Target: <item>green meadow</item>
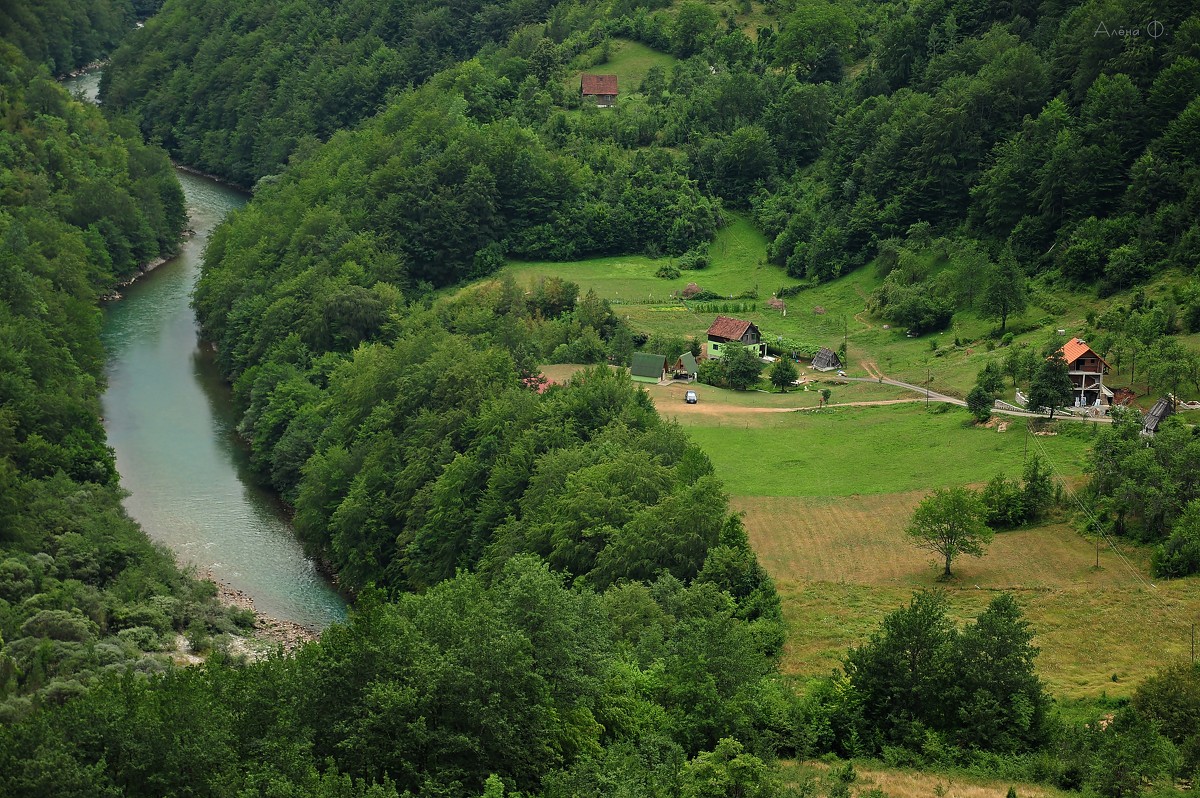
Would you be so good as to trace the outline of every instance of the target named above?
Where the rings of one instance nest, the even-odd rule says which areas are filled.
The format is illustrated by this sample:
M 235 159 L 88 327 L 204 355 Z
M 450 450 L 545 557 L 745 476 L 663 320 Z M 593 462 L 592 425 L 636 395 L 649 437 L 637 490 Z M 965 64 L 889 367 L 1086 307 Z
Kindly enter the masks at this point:
M 1004 433 L 992 428 L 963 425 L 970 418 L 965 410 L 957 408 L 938 413 L 928 412 L 923 402 L 888 406 L 830 408 L 817 411 L 767 414 L 734 418 L 679 414 L 677 419 L 713 461 L 717 473 L 731 494 L 755 496 L 844 496 L 856 494 L 889 493 L 985 482 L 999 473 L 1020 477 L 1026 450 L 1026 418 L 1011 418 Z M 1089 424 L 1061 422 L 1049 427 L 1055 434 L 1030 436 L 1028 454 L 1044 453 L 1064 476 L 1080 475 L 1095 428 Z

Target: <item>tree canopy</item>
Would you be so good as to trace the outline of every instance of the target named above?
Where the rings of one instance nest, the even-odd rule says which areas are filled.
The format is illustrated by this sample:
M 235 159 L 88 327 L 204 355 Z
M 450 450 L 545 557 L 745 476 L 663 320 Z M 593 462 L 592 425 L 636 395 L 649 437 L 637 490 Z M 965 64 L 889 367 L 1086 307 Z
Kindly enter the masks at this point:
M 952 560 L 962 555 L 978 557 L 985 553 L 985 546 L 991 541 L 993 533 L 986 523 L 986 511 L 978 495 L 970 489 L 959 487 L 938 490 L 921 501 L 915 510 L 906 531 L 916 546 L 933 552 L 944 558 L 943 578 L 950 578 Z

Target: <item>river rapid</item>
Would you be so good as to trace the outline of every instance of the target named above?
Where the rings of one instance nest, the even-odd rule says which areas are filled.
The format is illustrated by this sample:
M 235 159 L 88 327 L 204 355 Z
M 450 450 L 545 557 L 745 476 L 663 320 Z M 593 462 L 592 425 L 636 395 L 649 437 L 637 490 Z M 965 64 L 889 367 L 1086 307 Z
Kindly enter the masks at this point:
M 196 318 L 189 303 L 209 234 L 228 213 L 246 204 L 247 194 L 177 168 L 194 236 L 184 242 L 178 255 L 121 291 L 125 299 L 106 305 L 102 337 L 107 355 L 107 388 L 102 398 L 104 422 L 124 488 L 129 492 L 125 508 L 153 540 L 172 548 L 179 560 L 250 596 L 259 613 L 318 630 L 345 618 L 345 603 L 305 555 L 289 524 L 285 509 L 272 493 L 256 485 L 244 447 L 236 434 L 236 417 L 228 390 L 207 350 L 200 348 Z M 98 71 L 65 81 L 66 88 L 95 102 L 100 76 Z

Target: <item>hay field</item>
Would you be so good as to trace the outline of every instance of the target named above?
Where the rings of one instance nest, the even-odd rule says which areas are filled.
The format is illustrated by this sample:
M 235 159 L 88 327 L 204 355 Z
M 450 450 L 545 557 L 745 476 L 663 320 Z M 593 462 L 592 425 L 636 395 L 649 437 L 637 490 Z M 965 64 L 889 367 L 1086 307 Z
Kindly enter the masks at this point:
M 1111 550 L 1101 549 L 1099 570 L 1094 570 L 1095 546 L 1064 522 L 998 534 L 984 558 L 962 558 L 955 563 L 956 579 L 948 583 L 937 582 L 938 571 L 930 556 L 908 545 L 902 533 L 910 512 L 925 491 L 832 498 L 734 497 L 731 505 L 744 513 L 748 533 L 761 562 L 777 582 L 789 631 L 781 671 L 798 679 L 827 674 L 850 647 L 868 640 L 886 614 L 907 603 L 914 589 L 939 586 L 947 591 L 954 616 L 961 624 L 975 617 L 1000 590 L 1014 592 L 1035 632 L 1035 644 L 1041 648 L 1037 669 L 1055 697 L 1072 699 L 1127 695 L 1151 672 L 1188 654 L 1188 624 L 1200 615 L 1200 587 L 1194 579 L 1155 583 L 1149 579 L 1146 552 L 1126 546 L 1123 560 Z

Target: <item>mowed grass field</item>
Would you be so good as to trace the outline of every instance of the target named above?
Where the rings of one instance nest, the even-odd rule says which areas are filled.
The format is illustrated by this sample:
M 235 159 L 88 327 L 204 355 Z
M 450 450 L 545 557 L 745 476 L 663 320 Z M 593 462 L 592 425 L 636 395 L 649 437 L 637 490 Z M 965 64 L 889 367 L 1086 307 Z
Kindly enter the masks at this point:
M 700 405 L 676 405 L 663 411 L 677 419 L 710 457 L 730 494 L 737 496 L 793 497 L 891 493 L 985 482 L 1000 472 L 1018 478 L 1023 468 L 1026 418 L 1011 418 L 1006 431 L 963 425 L 969 418 L 965 409 L 955 408 L 941 414 L 928 413 L 923 402 L 874 407 L 833 407 L 812 412 L 747 414 L 733 417 L 696 412 Z M 1065 421 L 1052 428 L 1057 434 L 1030 436 L 1029 453 L 1044 451 L 1064 474 L 1081 473 L 1092 427 Z M 838 403 L 840 391 L 835 391 L 830 401 Z
M 964 425 L 964 409 L 930 415 L 922 403 L 791 412 L 788 407 L 754 407 L 723 402 L 723 394 L 703 385 L 701 403 L 690 407 L 675 399 L 676 386 L 650 389 L 661 412 L 676 419 L 708 454 L 743 518 L 753 547 L 780 590 L 788 632 L 781 670 L 798 681 L 830 673 L 850 646 L 866 642 L 887 614 L 908 602 L 915 589 L 946 589 L 956 621 L 967 623 L 1000 591 L 1012 592 L 1024 608 L 1041 650 L 1037 669 L 1056 697 L 1078 699 L 1127 694 L 1151 672 L 1188 653 L 1189 623 L 1200 614 L 1200 584 L 1193 580 L 1152 583 L 1146 550 L 1125 545 L 1121 555 L 1102 547 L 1097 570 L 1095 541 L 1079 534 L 1076 508 L 1070 504 L 1056 521 L 1036 528 L 999 532 L 984 557 L 956 560 L 954 581 L 941 582 L 934 556 L 910 545 L 903 532 L 916 504 L 935 487 L 982 484 L 999 472 L 1020 477 L 1026 442 L 1025 419 L 1009 417 L 1007 431 Z M 1047 456 L 1069 486 L 1080 487 L 1093 426 L 1060 421 L 1048 429 L 1059 434 L 1029 436 L 1029 451 Z
M 1123 548 L 1124 559 L 1105 546 L 1100 551 L 1100 569 L 1095 569 L 1095 542 L 1079 535 L 1070 523 L 1054 523 L 1030 529 L 1000 532 L 983 558 L 962 558 L 954 564 L 955 580 L 940 583 L 933 555 L 911 547 L 903 532 L 911 512 L 925 491 L 831 499 L 734 497 L 732 507 L 743 512 L 749 537 L 763 565 L 777 582 L 789 631 L 781 670 L 800 679 L 825 674 L 837 666 L 848 648 L 868 640 L 886 614 L 907 603 L 914 589 L 946 589 L 955 618 L 962 624 L 974 618 L 999 591 L 1014 592 L 1036 634 L 1035 642 L 1042 650 L 1036 667 L 1054 696 L 1072 698 L 1125 695 L 1157 668 L 1188 655 L 1190 620 L 1200 613 L 1200 587 L 1195 580 L 1150 581 L 1144 550 Z

